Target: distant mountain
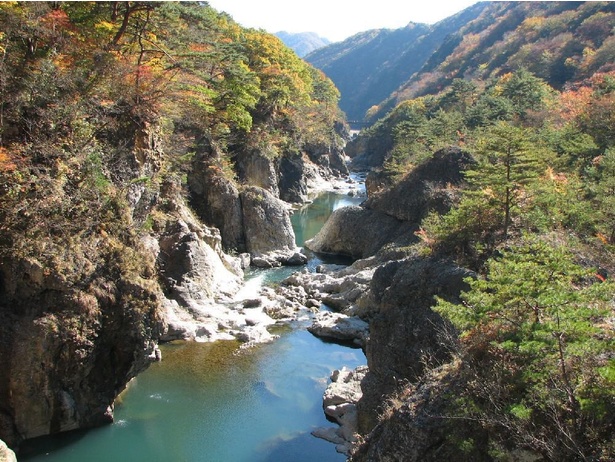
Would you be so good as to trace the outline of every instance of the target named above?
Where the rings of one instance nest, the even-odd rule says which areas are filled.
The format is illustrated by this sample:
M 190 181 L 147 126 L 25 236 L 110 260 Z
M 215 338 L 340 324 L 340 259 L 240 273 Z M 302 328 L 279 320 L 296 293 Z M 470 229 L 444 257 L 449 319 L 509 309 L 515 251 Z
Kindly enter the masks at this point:
M 372 120 L 381 117 L 400 102 L 417 97 L 441 92 L 456 78 L 483 82 L 523 67 L 544 80 L 556 89 L 581 81 L 598 72 L 607 72 L 615 70 L 615 2 L 564 2 L 538 1 L 534 2 L 492 2 L 475 5 L 483 7 L 480 14 L 446 37 L 439 47 L 424 63 L 420 70 L 409 78 L 370 114 Z M 339 89 L 340 84 L 331 76 Z
M 313 51 L 331 44 L 331 41 L 325 38 L 319 36 L 315 33 L 311 32 L 295 33 L 290 33 L 285 31 L 281 31 L 274 34 L 283 41 L 285 45 L 294 50 L 299 57 L 303 57 L 312 52 Z
M 364 32 L 310 53 L 304 59 L 324 72 L 335 84 L 341 93 L 340 107 L 346 113 L 348 120 L 375 121 L 402 101 L 443 91 L 456 77 L 482 82 L 523 66 L 558 90 L 567 84 L 584 79 L 596 72 L 606 72 L 615 69 L 615 2 L 495 1 L 478 3 L 431 26 L 411 23 L 404 28 L 393 30 L 379 29 Z
M 349 120 L 362 120 L 367 110 L 371 107 L 380 103 L 404 83 L 423 66 L 449 35 L 456 33 L 462 27 L 480 15 L 489 3 L 481 2 L 432 26 L 424 24 L 410 23 L 405 28 L 395 29 L 377 29 L 359 33 L 339 43 L 335 43 L 315 51 L 304 57 L 307 61 L 324 72 L 336 85 L 341 93 L 340 107 L 346 114 Z

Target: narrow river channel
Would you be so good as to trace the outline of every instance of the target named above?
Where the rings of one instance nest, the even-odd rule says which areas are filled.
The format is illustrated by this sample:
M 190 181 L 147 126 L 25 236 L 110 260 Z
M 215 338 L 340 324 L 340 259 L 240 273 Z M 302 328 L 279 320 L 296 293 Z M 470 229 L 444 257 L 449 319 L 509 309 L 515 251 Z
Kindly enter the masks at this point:
M 306 322 L 297 321 L 291 325 L 276 328 L 280 338 L 272 343 L 240 350 L 237 342 L 195 343 L 174 343 L 161 346 L 164 361 L 153 364 L 132 382 L 116 403 L 114 424 L 100 428 L 53 437 L 43 438 L 29 444 L 19 456 L 19 461 L 76 462 L 197 462 L 263 462 L 268 461 L 323 462 L 344 461 L 346 456 L 336 453 L 334 444 L 313 437 L 310 432 L 317 427 L 334 425 L 326 420 L 320 401 L 332 371 L 343 366 L 354 367 L 366 363 L 361 350 L 324 342 L 305 331 Z M 325 193 L 292 215 L 298 246 L 315 235 L 335 208 L 359 203 L 361 199 L 333 193 Z M 271 284 L 284 278 L 298 268 L 282 268 L 271 270 L 250 272 L 247 276 L 249 285 Z M 323 261 L 310 254 L 309 269 Z

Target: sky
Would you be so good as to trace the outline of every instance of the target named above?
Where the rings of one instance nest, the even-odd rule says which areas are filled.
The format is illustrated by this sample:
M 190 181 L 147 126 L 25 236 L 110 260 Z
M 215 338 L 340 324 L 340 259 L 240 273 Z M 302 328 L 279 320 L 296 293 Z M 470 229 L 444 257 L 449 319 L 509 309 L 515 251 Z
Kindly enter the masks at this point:
M 263 29 L 270 33 L 284 31 L 293 33 L 306 32 L 313 32 L 334 42 L 341 41 L 357 33 L 371 29 L 388 28 L 395 29 L 403 27 L 410 22 L 417 22 L 431 24 L 450 16 L 475 3 L 479 0 L 299 0 L 207 0 L 214 9 L 228 13 L 237 22 L 246 27 Z

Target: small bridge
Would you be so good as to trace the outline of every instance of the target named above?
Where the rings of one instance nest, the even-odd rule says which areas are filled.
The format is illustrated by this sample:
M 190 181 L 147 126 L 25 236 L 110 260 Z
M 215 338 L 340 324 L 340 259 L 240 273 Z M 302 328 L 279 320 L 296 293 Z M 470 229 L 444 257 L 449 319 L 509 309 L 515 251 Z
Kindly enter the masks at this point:
M 370 123 L 362 121 L 356 120 L 348 120 L 347 122 L 353 131 L 354 130 L 360 130 L 363 128 L 367 127 L 371 124 Z

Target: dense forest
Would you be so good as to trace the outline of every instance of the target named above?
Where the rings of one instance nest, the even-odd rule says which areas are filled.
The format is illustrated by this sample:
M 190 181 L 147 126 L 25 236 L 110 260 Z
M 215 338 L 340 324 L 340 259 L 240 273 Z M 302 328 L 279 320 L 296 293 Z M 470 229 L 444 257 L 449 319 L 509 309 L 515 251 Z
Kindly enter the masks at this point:
M 451 386 L 451 398 L 439 415 L 450 420 L 446 440 L 467 460 L 507 460 L 514 448 L 530 449 L 544 460 L 612 460 L 615 455 L 613 439 L 615 401 L 614 314 L 615 190 L 615 74 L 613 69 L 612 30 L 615 18 L 610 5 L 598 3 L 566 4 L 562 3 L 494 3 L 494 8 L 514 32 L 496 33 L 500 23 L 492 20 L 492 9 L 465 28 L 476 27 L 474 34 L 466 33 L 440 62 L 417 74 L 381 107 L 394 107 L 349 145 L 356 165 L 376 167 L 380 188 L 393 187 L 408 177 L 443 147 L 456 146 L 472 155 L 473 163 L 466 171 L 464 186 L 450 185 L 449 194 L 455 204 L 447 214 L 429 213 L 415 234 L 419 241 L 407 249 L 408 255 L 416 251 L 428 258 L 449 258 L 476 272 L 457 304 L 439 299 L 433 308 L 452 325 L 451 363 L 434 365 L 425 381 L 434 380 L 434 375 Z M 403 415 L 425 418 L 412 404 L 425 382 L 403 387 L 383 419 L 394 421 Z

